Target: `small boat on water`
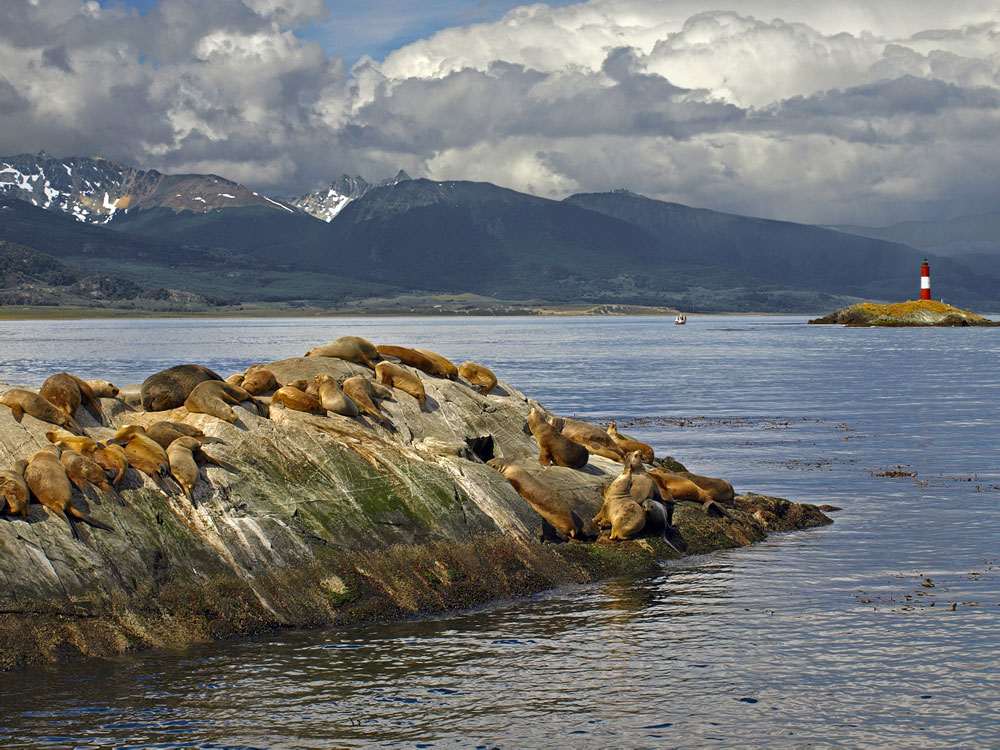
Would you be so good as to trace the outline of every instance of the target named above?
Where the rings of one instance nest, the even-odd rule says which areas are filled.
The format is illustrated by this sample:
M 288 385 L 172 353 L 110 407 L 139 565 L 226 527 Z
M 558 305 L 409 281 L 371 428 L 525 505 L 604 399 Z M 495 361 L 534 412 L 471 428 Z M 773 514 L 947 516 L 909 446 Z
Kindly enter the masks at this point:
M 686 314 L 678 314 L 675 318 L 674 323 L 677 325 L 683 325 L 687 323 L 687 318 Z

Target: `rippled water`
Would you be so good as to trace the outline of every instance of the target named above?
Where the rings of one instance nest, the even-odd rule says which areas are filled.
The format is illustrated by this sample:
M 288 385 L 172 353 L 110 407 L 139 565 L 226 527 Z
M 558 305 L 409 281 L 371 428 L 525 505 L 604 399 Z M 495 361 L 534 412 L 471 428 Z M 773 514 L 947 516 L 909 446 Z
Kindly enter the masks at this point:
M 226 374 L 256 362 L 300 354 L 315 343 L 353 332 L 380 342 L 426 346 L 457 360 L 473 358 L 559 413 L 615 418 L 633 434 L 703 473 L 724 476 L 743 489 L 843 507 L 832 527 L 775 536 L 753 547 L 666 563 L 657 575 L 558 590 L 536 597 L 432 619 L 317 633 L 297 633 L 1 675 L 0 745 L 102 747 L 747 747 L 998 747 L 1000 734 L 1000 330 L 807 328 L 803 318 L 696 317 L 682 328 L 665 319 L 431 319 L 0 322 L 0 380 L 34 385 L 61 368 L 126 384 L 180 361 L 202 362 Z

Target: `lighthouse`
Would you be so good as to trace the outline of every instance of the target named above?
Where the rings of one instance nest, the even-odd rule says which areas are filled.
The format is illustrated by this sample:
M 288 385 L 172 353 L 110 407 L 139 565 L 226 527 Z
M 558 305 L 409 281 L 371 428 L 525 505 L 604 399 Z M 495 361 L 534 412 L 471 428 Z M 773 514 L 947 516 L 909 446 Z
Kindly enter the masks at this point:
M 928 259 L 924 257 L 921 268 L 921 285 L 920 300 L 931 300 L 930 283 L 930 273 Z

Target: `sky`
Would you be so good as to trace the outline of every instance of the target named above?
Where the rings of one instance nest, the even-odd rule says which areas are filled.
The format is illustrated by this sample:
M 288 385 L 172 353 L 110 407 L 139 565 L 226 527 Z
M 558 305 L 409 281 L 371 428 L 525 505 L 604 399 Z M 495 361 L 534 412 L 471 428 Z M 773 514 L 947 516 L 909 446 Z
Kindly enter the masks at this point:
M 0 155 L 46 151 L 55 156 L 102 156 L 146 169 L 218 174 L 271 195 L 300 195 L 321 188 L 345 173 L 376 181 L 404 169 L 413 176 L 486 181 L 548 198 L 625 188 L 651 197 L 736 213 L 824 224 L 879 224 L 1000 211 L 1000 0 L 837 0 L 594 0 L 524 5 L 506 0 L 355 0 L 1 0 L 0 5 Z

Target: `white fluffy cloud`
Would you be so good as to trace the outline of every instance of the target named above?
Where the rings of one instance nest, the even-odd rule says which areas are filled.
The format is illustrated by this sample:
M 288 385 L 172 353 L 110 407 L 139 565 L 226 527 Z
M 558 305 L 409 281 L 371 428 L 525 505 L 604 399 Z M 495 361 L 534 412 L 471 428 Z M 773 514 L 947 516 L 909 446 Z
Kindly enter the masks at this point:
M 376 179 L 402 169 L 435 179 L 483 179 L 548 197 L 624 186 L 655 197 L 738 212 L 817 222 L 877 222 L 994 210 L 1000 172 L 1000 1 L 852 0 L 822 4 L 788 0 L 730 0 L 723 7 L 694 0 L 594 0 L 558 8 L 540 4 L 515 8 L 497 22 L 446 29 L 393 52 L 383 62 L 364 59 L 351 70 L 294 32 L 327 16 L 322 0 L 163 0 L 145 16 L 74 0 L 7 0 L 0 12 L 0 154 L 46 149 L 56 154 L 97 154 L 167 171 L 210 171 L 274 192 L 306 192 L 346 171 Z

